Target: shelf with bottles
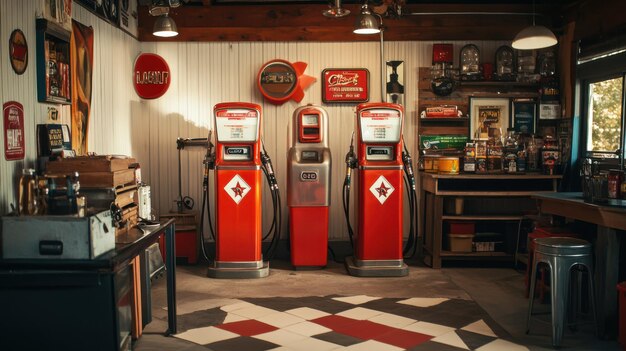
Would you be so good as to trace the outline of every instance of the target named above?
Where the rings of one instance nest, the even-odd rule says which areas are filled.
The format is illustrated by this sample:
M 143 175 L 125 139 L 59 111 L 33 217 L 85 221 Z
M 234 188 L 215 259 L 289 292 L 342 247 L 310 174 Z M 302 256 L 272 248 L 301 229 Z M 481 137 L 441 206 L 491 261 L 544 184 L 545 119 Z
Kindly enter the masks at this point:
M 36 38 L 37 52 L 37 86 L 38 102 L 44 102 L 62 104 L 71 104 L 71 80 L 70 57 L 70 37 L 71 33 L 55 23 L 44 19 L 37 19 L 36 24 L 37 34 Z

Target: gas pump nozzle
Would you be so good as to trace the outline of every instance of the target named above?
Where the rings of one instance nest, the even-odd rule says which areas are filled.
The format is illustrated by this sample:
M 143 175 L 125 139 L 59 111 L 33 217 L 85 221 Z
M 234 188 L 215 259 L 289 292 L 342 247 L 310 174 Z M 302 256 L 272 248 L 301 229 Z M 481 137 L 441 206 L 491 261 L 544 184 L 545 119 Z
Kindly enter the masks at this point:
M 207 190 L 208 184 L 208 174 L 210 169 L 214 169 L 215 163 L 215 155 L 213 151 L 214 144 L 211 142 L 212 134 L 212 130 L 209 130 L 207 140 L 207 151 L 204 158 L 203 163 L 205 166 L 204 170 L 203 185 L 203 189 Z
M 278 189 L 278 185 L 276 179 L 270 157 L 268 155 L 264 145 L 263 139 L 261 139 L 262 150 L 260 153 L 261 161 L 265 168 L 267 172 L 271 190 L 276 190 Z
M 402 158 L 405 170 L 406 170 L 412 190 L 414 191 L 416 190 L 416 186 L 415 179 L 413 171 L 412 159 L 405 144 L 403 144 L 404 148 L 404 150 L 402 153 Z
M 357 163 L 356 156 L 354 152 L 354 133 L 353 131 L 351 138 L 350 147 L 348 152 L 345 157 L 346 169 L 346 176 L 344 182 L 344 186 L 350 187 L 351 179 L 351 172 L 353 168 L 356 168 Z

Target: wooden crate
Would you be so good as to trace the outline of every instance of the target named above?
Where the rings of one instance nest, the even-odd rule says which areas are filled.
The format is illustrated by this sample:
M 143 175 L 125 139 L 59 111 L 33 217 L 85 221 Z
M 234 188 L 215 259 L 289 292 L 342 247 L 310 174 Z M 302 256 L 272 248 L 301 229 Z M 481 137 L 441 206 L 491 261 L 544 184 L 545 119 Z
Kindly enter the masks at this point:
M 133 157 L 106 155 L 102 156 L 81 156 L 70 158 L 62 158 L 52 161 L 47 162 L 46 167 L 46 171 L 52 173 L 83 172 L 113 172 L 128 169 L 133 164 L 137 162 Z
M 169 218 L 174 218 L 176 222 L 176 231 L 192 231 L 197 229 L 198 223 L 198 211 L 187 211 L 182 213 L 172 212 L 160 216 L 161 221 L 171 219 Z

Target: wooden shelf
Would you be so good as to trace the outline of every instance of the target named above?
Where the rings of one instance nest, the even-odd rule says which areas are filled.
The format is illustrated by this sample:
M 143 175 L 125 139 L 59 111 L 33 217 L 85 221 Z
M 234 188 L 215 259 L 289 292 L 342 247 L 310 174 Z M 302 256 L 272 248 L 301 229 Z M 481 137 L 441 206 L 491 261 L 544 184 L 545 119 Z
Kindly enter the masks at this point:
M 438 191 L 435 195 L 442 196 L 462 196 L 469 197 L 473 196 L 488 197 L 505 197 L 509 196 L 520 197 L 527 197 L 535 194 L 544 193 L 552 193 L 552 191 Z
M 469 121 L 469 117 L 467 116 L 463 116 L 465 117 L 423 117 L 425 118 L 420 117 L 421 124 L 422 123 L 436 122 L 439 123 L 443 122 L 456 123 L 464 123 Z
M 539 88 L 539 85 L 536 83 L 530 83 L 511 81 L 459 81 L 459 86 L 474 86 L 497 87 L 505 87 L 526 88 Z
M 561 175 L 547 175 L 534 173 L 519 175 L 495 174 L 470 174 L 450 175 L 421 172 L 420 176 L 421 186 L 422 212 L 425 222 L 422 230 L 424 241 L 424 262 L 434 268 L 440 268 L 443 260 L 494 260 L 515 262 L 519 255 L 513 255 L 517 245 L 518 223 L 524 218 L 524 214 L 534 210 L 535 202 L 531 200 L 532 195 L 554 193 L 557 189 L 557 182 Z M 502 234 L 500 251 L 490 252 L 453 252 L 445 249 L 445 238 L 449 221 L 475 221 L 476 226 L 485 232 L 497 232 Z M 464 197 L 466 213 L 461 215 L 445 214 L 452 197 Z
M 36 20 L 36 44 L 37 54 L 36 58 L 37 70 L 37 93 L 38 101 L 42 102 L 58 104 L 71 104 L 71 78 L 70 55 L 70 40 L 71 32 L 66 30 L 57 24 L 41 18 Z

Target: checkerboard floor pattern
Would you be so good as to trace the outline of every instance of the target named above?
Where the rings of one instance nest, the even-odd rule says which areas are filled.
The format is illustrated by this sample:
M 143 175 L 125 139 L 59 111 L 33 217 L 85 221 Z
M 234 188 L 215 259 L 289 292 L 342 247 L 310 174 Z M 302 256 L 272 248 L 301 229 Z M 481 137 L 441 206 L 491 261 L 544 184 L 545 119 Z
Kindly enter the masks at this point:
M 174 336 L 218 351 L 242 350 L 251 351 L 328 351 L 332 350 L 375 351 L 418 350 L 456 351 L 461 350 L 495 351 L 506 350 L 528 350 L 528 348 L 503 339 L 507 335 L 475 302 L 459 299 L 427 298 L 394 299 L 361 295 L 357 296 L 340 296 L 289 298 L 284 297 L 270 298 L 253 298 L 245 299 L 219 307 L 194 312 L 178 316 L 180 330 L 187 330 Z

